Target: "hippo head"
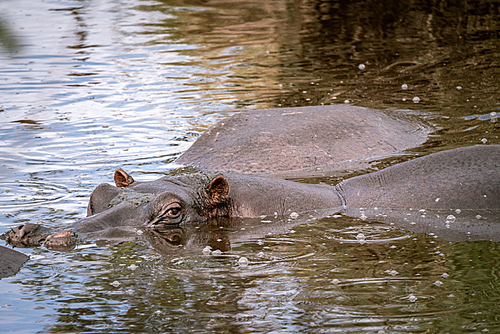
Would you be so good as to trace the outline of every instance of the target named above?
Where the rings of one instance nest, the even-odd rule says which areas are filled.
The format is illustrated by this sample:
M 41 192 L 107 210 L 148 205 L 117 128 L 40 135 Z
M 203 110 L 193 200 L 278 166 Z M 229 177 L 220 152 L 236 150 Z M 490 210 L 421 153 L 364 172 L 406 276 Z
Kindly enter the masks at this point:
M 202 173 L 174 176 L 166 176 L 154 181 L 144 182 L 137 182 L 122 169 L 117 169 L 114 174 L 115 186 L 108 184 L 101 184 L 91 193 L 87 211 L 87 217 L 73 224 L 77 231 L 85 233 L 127 226 L 144 227 L 155 227 L 163 225 L 176 225 L 202 222 L 215 217 L 231 215 L 231 202 L 229 198 L 229 185 L 224 175 Z

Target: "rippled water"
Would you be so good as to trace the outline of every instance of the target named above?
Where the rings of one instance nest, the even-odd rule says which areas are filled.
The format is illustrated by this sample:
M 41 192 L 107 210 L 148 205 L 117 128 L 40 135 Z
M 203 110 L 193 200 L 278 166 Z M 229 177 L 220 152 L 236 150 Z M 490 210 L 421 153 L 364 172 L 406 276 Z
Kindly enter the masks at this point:
M 257 108 L 345 103 L 382 109 L 409 109 L 438 129 L 426 144 L 412 151 L 421 154 L 461 146 L 499 143 L 495 112 L 500 113 L 499 16 L 494 3 L 447 3 L 433 8 L 421 3 L 381 2 L 204 1 L 63 1 L 5 0 L 0 3 L 0 18 L 16 36 L 21 48 L 12 55 L 2 50 L 0 61 L 0 233 L 25 222 L 37 222 L 57 228 L 84 216 L 89 195 L 97 184 L 112 181 L 113 170 L 122 166 L 138 180 L 149 180 L 176 170 L 175 159 L 211 124 L 238 111 Z M 260 237 L 243 237 L 223 254 L 204 254 L 201 246 L 161 255 L 144 242 L 113 246 L 98 246 L 90 242 L 69 254 L 39 249 L 24 249 L 32 258 L 15 277 L 0 280 L 0 324 L 6 332 L 279 332 L 441 333 L 500 332 L 498 306 L 500 301 L 499 244 L 488 241 L 448 242 L 431 235 L 414 234 L 386 225 L 332 216 L 285 231 L 267 232 Z M 382 162 L 379 167 L 398 162 L 399 158 Z M 307 182 L 337 182 L 326 178 Z

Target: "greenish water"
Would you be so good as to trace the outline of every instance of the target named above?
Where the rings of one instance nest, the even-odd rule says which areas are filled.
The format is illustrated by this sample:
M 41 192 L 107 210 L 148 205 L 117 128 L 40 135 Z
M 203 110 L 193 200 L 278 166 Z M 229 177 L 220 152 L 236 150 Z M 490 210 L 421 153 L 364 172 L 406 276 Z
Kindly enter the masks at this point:
M 423 154 L 473 144 L 499 144 L 499 126 L 491 112 L 500 113 L 500 35 L 498 2 L 444 2 L 431 6 L 421 2 L 265 1 L 61 1 L 5 0 L 0 3 L 1 20 L 15 35 L 20 49 L 11 54 L 2 49 L 0 60 L 0 233 L 29 221 L 59 228 L 84 216 L 90 191 L 100 183 L 112 181 L 113 170 L 121 166 L 139 180 L 151 180 L 175 170 L 175 160 L 211 124 L 238 111 L 260 108 L 344 103 L 380 109 L 408 109 L 437 128 L 435 135 L 411 153 Z M 162 255 L 145 242 L 100 247 L 89 241 L 85 247 L 65 254 L 36 248 L 21 250 L 33 257 L 16 276 L 0 280 L 0 325 L 3 332 L 26 333 L 122 332 L 165 333 L 205 332 L 240 333 L 302 332 L 319 333 L 488 333 L 499 332 L 499 244 L 487 241 L 449 242 L 432 235 L 415 234 L 387 225 L 333 216 L 306 224 L 237 240 L 222 255 L 202 253 L 203 245 Z M 405 159 L 383 160 L 379 168 Z M 363 232 L 367 242 L 361 244 L 355 237 Z M 306 182 L 337 182 L 329 179 L 314 179 Z

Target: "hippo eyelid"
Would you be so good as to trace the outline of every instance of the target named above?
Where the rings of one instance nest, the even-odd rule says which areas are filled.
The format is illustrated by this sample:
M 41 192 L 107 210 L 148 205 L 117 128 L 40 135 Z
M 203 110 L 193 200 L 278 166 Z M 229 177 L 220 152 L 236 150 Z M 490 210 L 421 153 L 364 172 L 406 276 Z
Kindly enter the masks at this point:
M 162 222 L 170 224 L 179 224 L 181 219 L 179 220 L 183 213 L 183 208 L 181 202 L 174 201 L 163 207 L 159 211 L 155 216 L 145 227 L 150 227 L 158 223 Z M 169 221 L 171 220 L 177 220 L 175 221 Z

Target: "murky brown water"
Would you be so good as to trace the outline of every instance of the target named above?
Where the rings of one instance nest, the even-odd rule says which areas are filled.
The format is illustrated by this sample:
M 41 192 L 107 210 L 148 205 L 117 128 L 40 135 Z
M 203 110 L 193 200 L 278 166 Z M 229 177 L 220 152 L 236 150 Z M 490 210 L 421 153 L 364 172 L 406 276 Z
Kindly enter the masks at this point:
M 345 103 L 382 109 L 409 109 L 439 129 L 424 146 L 412 151 L 423 154 L 469 144 L 499 144 L 499 125 L 489 113 L 500 112 L 500 19 L 498 2 L 441 2 L 430 8 L 425 3 L 382 1 L 179 1 L 66 1 L 5 0 L 0 3 L 0 17 L 18 37 L 21 47 L 15 54 L 0 53 L 0 233 L 27 221 L 58 227 L 84 216 L 89 193 L 97 184 L 111 181 L 113 170 L 121 166 L 140 180 L 151 180 L 176 168 L 174 161 L 210 124 L 237 111 L 257 108 Z M 83 248 L 65 254 L 43 249 L 22 250 L 33 257 L 15 277 L 0 280 L 0 326 L 4 332 L 143 332 L 236 332 L 445 333 L 499 333 L 500 273 L 500 245 L 492 242 L 448 242 L 431 235 L 413 234 L 390 226 L 335 216 L 298 226 L 287 233 L 277 231 L 258 238 L 243 238 L 222 255 L 204 255 L 200 247 L 161 256 L 145 242 L 101 248 L 89 243 Z M 367 242 L 357 242 L 356 235 L 364 233 Z

